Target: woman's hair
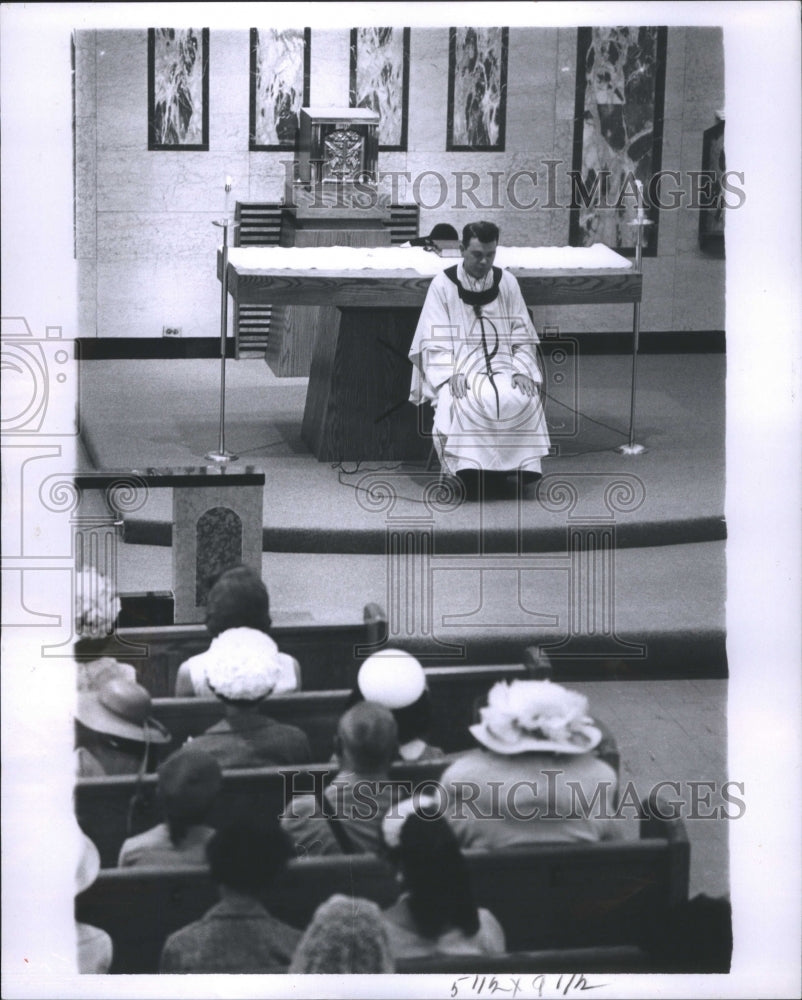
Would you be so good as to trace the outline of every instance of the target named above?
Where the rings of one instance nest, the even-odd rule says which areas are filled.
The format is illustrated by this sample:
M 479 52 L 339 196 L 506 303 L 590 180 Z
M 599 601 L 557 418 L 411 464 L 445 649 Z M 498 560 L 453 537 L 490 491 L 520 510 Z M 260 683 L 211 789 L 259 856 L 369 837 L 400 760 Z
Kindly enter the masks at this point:
M 258 825 L 246 822 L 236 822 L 215 833 L 206 844 L 206 854 L 212 879 L 218 884 L 257 898 L 273 881 L 286 864 L 292 853 L 290 842 L 278 824 Z
M 467 865 L 454 835 L 446 819 L 442 817 L 429 818 L 413 812 L 403 824 L 397 856 L 409 898 L 408 903 L 411 914 L 420 933 L 426 938 L 436 938 L 452 928 L 458 928 L 470 937 L 479 931 L 478 911 L 473 897 Z
M 158 770 L 158 788 L 172 845 L 180 846 L 190 829 L 206 820 L 219 793 L 222 783 L 222 772 L 219 764 L 213 756 L 190 745 L 182 748 L 162 763 Z
M 219 575 L 209 591 L 206 606 L 206 622 L 207 630 L 213 638 L 230 628 L 247 627 L 267 633 L 271 625 L 269 609 L 269 596 L 265 585 L 260 576 L 250 567 L 239 565 L 228 569 Z
M 381 912 L 376 904 L 366 899 L 337 894 L 331 897 L 319 907 L 297 947 L 288 971 L 292 974 L 379 974 L 394 972 L 394 964 L 388 936 Z

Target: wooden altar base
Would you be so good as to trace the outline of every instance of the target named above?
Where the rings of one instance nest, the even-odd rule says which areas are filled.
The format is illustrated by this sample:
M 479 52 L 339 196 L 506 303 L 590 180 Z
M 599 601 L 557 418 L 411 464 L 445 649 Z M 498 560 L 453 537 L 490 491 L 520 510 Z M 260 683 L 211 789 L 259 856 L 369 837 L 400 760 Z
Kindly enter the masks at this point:
M 331 462 L 358 461 L 365 458 L 382 461 L 426 461 L 432 451 L 431 432 L 433 412 L 430 406 L 416 407 L 408 401 L 411 366 L 408 355 L 419 313 L 418 309 L 343 309 L 325 309 L 331 324 L 325 336 L 320 337 L 313 357 L 302 428 L 302 438 L 318 460 Z

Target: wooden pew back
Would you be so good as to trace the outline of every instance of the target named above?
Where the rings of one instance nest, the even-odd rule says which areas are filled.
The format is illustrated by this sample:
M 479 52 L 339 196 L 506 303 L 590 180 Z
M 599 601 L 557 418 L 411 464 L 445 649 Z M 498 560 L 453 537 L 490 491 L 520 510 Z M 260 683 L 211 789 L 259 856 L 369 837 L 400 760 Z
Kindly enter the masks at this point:
M 526 667 L 519 665 L 427 668 L 426 673 L 431 694 L 432 714 L 429 742 L 449 753 L 466 749 L 475 745 L 467 727 L 475 721 L 477 703 L 485 703 L 488 690 L 499 680 L 528 677 Z M 339 719 L 345 709 L 351 689 L 304 691 L 275 697 L 262 703 L 261 711 L 277 721 L 296 725 L 304 731 L 310 740 L 313 760 L 330 760 L 334 747 L 334 737 Z M 173 735 L 172 749 L 177 749 L 191 736 L 199 735 L 222 718 L 224 713 L 223 704 L 216 699 L 176 698 L 155 698 L 152 713 Z
M 660 825 L 662 836 L 654 838 L 645 825 L 639 842 L 544 844 L 531 848 L 494 852 L 466 851 L 477 904 L 489 908 L 504 926 L 508 950 L 615 948 L 636 944 L 642 924 L 688 898 L 689 845 L 681 822 Z M 164 939 L 175 930 L 200 917 L 217 899 L 207 871 L 195 868 L 175 870 L 136 868 L 101 872 L 96 882 L 77 899 L 76 914 L 79 920 L 107 930 L 115 944 L 114 973 L 155 973 Z M 317 906 L 335 893 L 367 897 L 386 908 L 397 896 L 399 887 L 391 867 L 379 858 L 363 855 L 294 860 L 264 900 L 272 914 L 301 929 L 308 924 Z
M 282 651 L 296 658 L 302 667 L 304 689 L 327 689 L 348 687 L 353 684 L 358 668 L 357 650 L 382 641 L 387 631 L 386 615 L 379 605 L 372 603 L 363 608 L 363 621 L 339 624 L 310 624 L 275 626 L 270 633 Z M 129 662 L 136 668 L 138 680 L 155 697 L 172 697 L 179 666 L 188 658 L 209 649 L 210 637 L 204 625 L 178 625 L 153 628 L 121 628 L 115 633 L 119 642 L 132 646 L 132 655 L 127 661 L 124 652 L 115 655 L 123 661 Z M 147 649 L 144 656 L 139 653 L 143 645 Z
M 156 775 L 147 775 L 140 781 L 133 775 L 78 779 L 75 790 L 75 810 L 80 826 L 98 848 L 103 868 L 116 866 L 123 841 L 128 837 L 149 829 L 161 822 L 163 818 L 158 798 Z M 222 787 L 208 822 L 216 828 L 240 818 L 256 822 L 267 822 L 276 819 L 292 795 L 321 789 L 326 781 L 334 776 L 336 768 L 329 764 L 224 771 Z M 395 781 L 408 783 L 406 794 L 422 782 L 438 778 L 447 764 L 445 759 L 411 763 L 400 762 L 392 767 L 390 778 Z

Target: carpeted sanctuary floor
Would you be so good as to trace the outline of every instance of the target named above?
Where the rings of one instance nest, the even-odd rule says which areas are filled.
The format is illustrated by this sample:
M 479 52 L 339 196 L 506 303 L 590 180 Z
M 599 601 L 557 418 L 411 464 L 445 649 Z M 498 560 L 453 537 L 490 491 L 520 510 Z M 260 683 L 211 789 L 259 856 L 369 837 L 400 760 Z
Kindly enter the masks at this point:
M 620 456 L 615 447 L 627 438 L 631 357 L 598 355 L 577 358 L 570 386 L 548 377 L 547 418 L 557 454 L 544 460 L 544 482 L 568 482 L 575 491 L 575 506 L 558 511 L 551 495 L 431 508 L 421 502 L 424 489 L 439 476 L 418 465 L 334 467 L 311 456 L 300 437 L 306 379 L 277 379 L 259 359 L 227 363 L 227 448 L 266 473 L 262 559 L 277 618 L 305 616 L 324 621 L 356 620 L 366 602 L 377 601 L 388 613 L 391 640 L 435 662 L 517 662 L 525 645 L 548 644 L 565 676 L 725 677 L 724 355 L 645 355 L 640 357 L 635 436 L 648 450 L 637 457 Z M 90 464 L 99 469 L 197 465 L 217 440 L 220 365 L 217 360 L 155 361 L 85 361 L 81 367 L 81 433 Z M 171 499 L 169 490 L 152 490 L 142 508 L 126 517 L 119 573 L 124 590 L 170 590 Z M 421 514 L 431 532 L 433 551 L 424 579 L 411 579 L 419 571 L 387 556 L 388 528 L 421 523 Z M 589 556 L 579 571 L 568 553 L 568 533 L 580 523 L 591 526 L 600 519 L 616 533 L 605 569 Z M 609 507 L 610 488 L 619 490 L 616 510 Z M 392 489 L 394 505 L 374 501 Z

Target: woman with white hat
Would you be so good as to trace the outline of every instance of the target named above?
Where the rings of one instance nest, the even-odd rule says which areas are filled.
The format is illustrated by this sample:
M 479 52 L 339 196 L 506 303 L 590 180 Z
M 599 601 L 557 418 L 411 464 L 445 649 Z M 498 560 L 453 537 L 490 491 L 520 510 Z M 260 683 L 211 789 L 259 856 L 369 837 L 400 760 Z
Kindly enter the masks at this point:
M 383 649 L 373 654 L 366 659 L 359 670 L 356 687 L 349 702 L 350 706 L 361 700 L 372 701 L 390 709 L 398 727 L 398 756 L 405 761 L 416 761 L 442 758 L 444 754 L 442 749 L 426 742 L 431 721 L 431 700 L 424 670 L 419 661 L 406 651 L 395 649 Z
M 462 847 L 493 849 L 550 841 L 595 841 L 618 837 L 620 824 L 614 821 L 618 780 L 614 767 L 596 755 L 604 734 L 589 715 L 586 697 L 546 680 L 516 680 L 496 684 L 489 693 L 487 706 L 481 709 L 481 721 L 469 729 L 481 747 L 461 755 L 444 773 L 441 780 L 447 801 L 447 814 Z
M 190 739 L 190 745 L 213 756 L 222 768 L 247 768 L 309 763 L 313 759 L 307 735 L 298 727 L 277 722 L 262 712 L 262 703 L 279 690 L 284 671 L 278 650 L 266 650 L 260 641 L 263 635 L 247 628 L 234 628 L 221 634 L 205 659 L 206 682 L 210 690 L 225 707 L 225 717 L 202 734 Z
M 222 572 L 209 591 L 206 604 L 206 626 L 212 640 L 209 650 L 187 659 L 179 668 L 175 684 L 175 697 L 212 697 L 213 693 L 208 685 L 206 671 L 209 659 L 220 659 L 221 647 L 226 649 L 226 633 L 236 629 L 239 635 L 247 635 L 250 646 L 263 651 L 265 657 L 276 661 L 280 667 L 280 674 L 274 685 L 273 694 L 299 690 L 301 685 L 300 666 L 295 658 L 280 651 L 269 633 L 272 624 L 268 591 L 260 576 L 250 566 L 236 565 Z

